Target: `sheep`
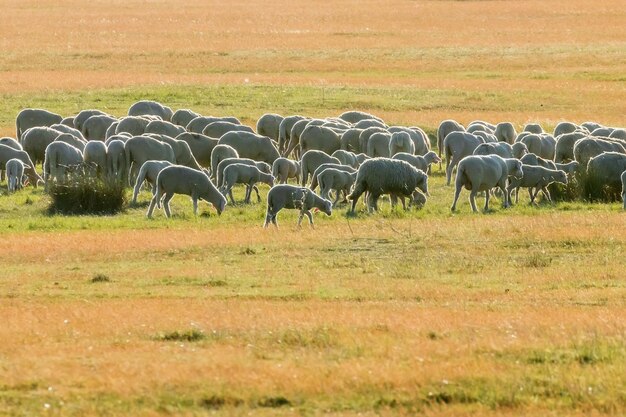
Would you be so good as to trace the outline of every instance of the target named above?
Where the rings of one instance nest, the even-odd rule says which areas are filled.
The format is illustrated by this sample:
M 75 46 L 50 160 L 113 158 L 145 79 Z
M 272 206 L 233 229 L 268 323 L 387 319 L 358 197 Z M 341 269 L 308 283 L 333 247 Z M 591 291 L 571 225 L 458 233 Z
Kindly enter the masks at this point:
M 551 169 L 542 166 L 528 165 L 524 164 L 522 167 L 523 174 L 521 178 L 512 178 L 507 187 L 507 197 L 510 203 L 512 190 L 516 190 L 516 196 L 515 203 L 518 204 L 518 192 L 520 187 L 528 188 L 530 199 L 532 205 L 540 189 L 551 204 L 552 202 L 551 196 L 547 188 L 551 183 L 555 182 L 567 184 L 567 176 L 564 171 Z M 533 188 L 535 191 L 533 194 Z
M 23 188 L 23 181 L 25 168 L 31 168 L 30 166 L 26 166 L 21 160 L 16 158 L 11 158 L 13 159 L 8 160 L 5 167 L 6 172 L 8 187 L 8 193 L 14 192 Z
M 356 156 L 353 152 L 346 151 L 341 149 L 337 150 L 331 154 L 331 157 L 334 157 L 340 160 L 343 165 L 347 165 L 352 167 L 356 169 L 360 164 Z
M 591 158 L 599 155 L 605 152 L 613 152 L 626 153 L 626 148 L 621 143 L 592 137 L 587 137 L 577 141 L 575 144 L 573 149 L 574 159 L 579 162 L 581 166 L 586 167 Z
M 572 133 L 578 130 L 579 126 L 574 123 L 565 121 L 563 121 L 558 123 L 555 127 L 553 132 L 553 136 L 556 138 L 561 135 L 564 134 Z
M 228 158 L 221 161 L 218 165 L 216 169 L 216 184 L 219 189 L 223 189 L 224 185 L 224 171 L 229 165 L 238 163 L 256 167 L 262 172 L 267 174 L 271 174 L 271 166 L 263 161 L 257 161 L 247 158 Z M 252 187 L 257 194 L 257 198 L 260 202 L 260 197 L 258 189 L 256 185 Z M 232 201 L 233 199 L 232 193 L 229 194 Z
M 626 154 L 615 152 L 605 152 L 590 159 L 587 165 L 587 180 L 590 181 L 588 184 L 599 189 L 589 191 L 599 191 L 600 188 L 606 188 L 617 191 L 621 185 L 620 179 L 621 175 L 626 169 Z
M 174 151 L 169 144 L 147 136 L 136 136 L 127 140 L 125 144 L 125 168 L 127 172 L 128 179 L 131 186 L 136 176 L 135 174 L 146 160 L 165 160 L 174 163 L 176 162 Z
M 56 142 L 64 142 L 77 148 L 82 152 L 84 152 L 85 144 L 86 146 L 86 141 L 82 140 L 78 138 L 73 135 L 65 133 L 63 133 L 56 137 L 57 138 L 53 141 Z
M 243 125 L 239 123 L 235 123 L 226 121 L 215 121 L 205 126 L 201 133 L 206 136 L 213 138 L 221 138 L 225 134 L 229 132 L 242 131 L 250 133 L 254 133 L 254 131 L 251 127 Z
M 167 135 L 173 138 L 186 132 L 185 128 L 177 125 L 171 122 L 166 121 L 162 120 L 156 120 L 148 123 L 145 129 L 145 134 L 152 133 L 164 135 Z
M 339 200 L 342 190 L 345 196 L 348 194 L 356 178 L 357 172 L 352 173 L 346 172 L 332 168 L 326 168 L 317 175 L 318 182 L 320 186 L 320 194 L 322 198 L 330 200 L 329 194 L 331 190 L 336 190 L 336 198 L 332 205 L 335 206 Z
M 622 190 L 623 208 L 625 211 L 626 209 L 626 171 L 624 171 L 621 175 Z
M 402 160 L 407 162 L 416 168 L 426 172 L 430 171 L 430 165 L 433 163 L 437 163 L 442 161 L 434 151 L 430 151 L 423 156 L 416 155 L 412 155 L 408 153 L 403 153 L 403 152 L 393 155 L 392 159 Z
M 154 160 L 148 160 L 142 164 L 140 169 L 134 186 L 132 199 L 130 204 L 136 204 L 138 195 L 140 191 L 141 186 L 143 185 L 144 181 L 149 183 L 151 187 L 153 191 L 156 185 L 156 180 L 160 171 L 169 166 L 173 166 L 174 164 L 168 161 Z
M 338 116 L 338 118 L 343 120 L 347 122 L 355 124 L 363 120 L 376 120 L 380 122 L 384 121 L 380 118 L 368 113 L 359 111 L 347 111 Z
M 189 122 L 195 118 L 200 117 L 201 115 L 189 109 L 178 109 L 172 114 L 171 122 L 176 125 L 180 126 L 184 128 L 189 124 Z
M 128 116 L 140 116 L 151 115 L 160 117 L 163 121 L 170 121 L 173 115 L 173 111 L 169 107 L 165 106 L 158 102 L 154 101 L 147 100 L 143 100 L 137 102 L 130 106 L 128 112 Z
M 95 171 L 95 175 L 103 176 L 107 174 L 107 147 L 104 142 L 97 140 L 90 140 L 85 146 L 83 153 L 83 159 L 86 164 L 93 164 Z
M 360 130 L 362 130 L 371 127 L 376 127 L 387 128 L 387 126 L 384 122 L 374 119 L 363 119 L 354 124 L 354 127 Z
M 423 155 L 430 151 L 430 141 L 427 134 L 420 128 L 416 126 L 411 127 L 399 126 L 392 126 L 388 128 L 388 132 L 393 134 L 394 133 L 404 132 L 409 135 L 413 144 L 415 150 L 411 153 L 419 155 Z M 401 150 L 397 150 L 389 154 L 392 156 L 396 153 L 401 152 Z M 404 152 L 408 152 L 406 149 Z
M 108 114 L 100 110 L 94 109 L 87 109 L 81 111 L 74 117 L 73 122 L 73 127 L 78 130 L 82 132 L 84 123 L 91 117 L 98 115 L 108 116 Z
M 194 215 L 197 215 L 197 210 L 198 200 L 203 200 L 213 205 L 220 216 L 227 203 L 226 199 L 216 188 L 209 178 L 206 172 L 179 165 L 174 165 L 162 169 L 157 176 L 156 185 L 153 190 L 153 196 L 148 209 L 147 217 L 151 219 L 156 204 L 161 209 L 161 199 L 164 198 L 162 203 L 167 218 L 171 217 L 171 212 L 169 204 L 174 194 L 183 194 L 188 195 L 192 198 Z
M 61 133 L 67 133 L 84 142 L 86 142 L 85 136 L 79 131 L 76 129 L 72 127 L 62 124 L 54 124 L 49 127 L 60 132 Z
M 239 155 L 236 149 L 228 145 L 222 144 L 218 144 L 212 149 L 211 154 L 211 176 L 212 180 L 217 181 L 217 168 L 220 162 L 225 159 L 230 158 L 239 158 Z
M 529 152 L 528 151 L 527 145 L 521 142 L 514 142 L 512 146 L 513 156 L 514 158 L 519 159 Z
M 286 183 L 289 178 L 295 178 L 297 184 L 300 182 L 301 169 L 300 162 L 292 160 L 282 157 L 280 157 L 273 162 L 272 169 L 272 175 L 276 178 L 277 182 L 282 184 Z
M 392 156 L 399 152 L 403 152 L 411 154 L 415 154 L 415 145 L 411 139 L 410 135 L 406 132 L 396 132 L 391 134 L 391 137 L 389 141 L 389 156 Z
M 59 123 L 62 121 L 63 117 L 57 114 L 41 109 L 24 109 L 17 114 L 16 121 L 16 138 L 20 143 L 22 140 L 22 136 L 29 128 L 49 126 L 53 124 Z
M 104 141 L 106 138 L 106 134 L 108 130 L 112 125 L 118 121 L 118 119 L 112 116 L 108 115 L 93 115 L 83 122 L 82 126 L 80 131 L 83 138 L 87 140 L 95 140 Z
M 595 122 L 589 121 L 588 121 L 580 124 L 580 127 L 582 127 L 586 129 L 589 133 L 596 129 L 604 127 L 604 126 Z
M 465 131 L 465 127 L 453 120 L 449 119 L 441 122 L 438 128 L 437 133 L 437 141 L 438 155 L 441 161 L 442 154 L 444 147 L 443 145 L 445 137 L 450 133 L 458 131 Z M 439 162 L 440 165 L 439 168 L 442 169 L 441 162 Z
M 115 134 L 126 132 L 134 136 L 138 136 L 144 133 L 147 126 L 151 120 L 145 117 L 135 116 L 128 116 L 120 119 L 117 123 L 118 123 L 115 131 Z
M 555 163 L 556 169 L 564 171 L 570 178 L 573 177 L 577 170 L 580 165 L 577 161 L 571 161 L 567 163 Z
M 376 133 L 390 133 L 386 129 L 380 127 L 375 126 L 364 129 L 359 135 L 359 147 L 358 151 L 369 155 L 368 150 L 368 143 L 371 136 Z
M 453 170 L 459 162 L 465 157 L 471 155 L 478 145 L 485 142 L 483 138 L 478 137 L 473 134 L 465 132 L 452 132 L 446 136 L 443 142 L 444 151 L 446 159 L 446 185 L 450 185 Z
M 473 150 L 473 155 L 486 155 L 495 154 L 500 156 L 503 158 L 513 158 L 513 149 L 511 145 L 506 142 L 498 142 L 494 143 L 485 143 L 478 145 L 474 151 Z
M 202 133 L 205 127 L 211 123 L 218 121 L 225 121 L 237 124 L 242 124 L 237 118 L 233 117 L 224 117 L 202 116 L 198 116 L 190 121 L 185 128 L 188 132 L 197 133 Z
M 530 153 L 525 155 L 520 159 L 524 165 L 541 166 L 548 169 L 556 170 L 556 164 L 551 160 L 545 159 L 538 156 L 533 153 Z
M 530 133 L 519 140 L 527 146 L 529 153 L 533 153 L 546 159 L 554 160 L 555 156 L 556 144 L 556 140 L 552 136 L 545 134 L 534 134 Z
M 517 133 L 513 125 L 509 122 L 502 122 L 497 124 L 494 133 L 497 138 L 499 142 L 505 142 L 511 145 L 513 144 Z
M 537 135 L 544 133 L 544 131 L 540 124 L 534 123 L 529 123 L 524 126 L 523 131 L 525 132 L 529 132 L 532 134 L 539 134 Z
M 250 196 L 253 188 L 259 181 L 269 185 L 271 188 L 274 184 L 274 176 L 270 174 L 262 172 L 258 169 L 256 165 L 250 165 L 235 163 L 229 165 L 224 169 L 223 176 L 223 185 L 221 189 L 222 193 L 226 196 L 230 196 L 233 204 L 235 203 L 232 193 L 233 186 L 238 183 L 247 185 L 244 201 L 246 203 L 250 203 Z M 258 201 L 260 201 L 260 197 L 257 192 Z
M 555 156 L 555 162 L 562 163 L 574 160 L 574 156 L 573 149 L 577 141 L 586 137 L 587 137 L 587 134 L 581 131 L 573 131 L 575 132 L 565 133 L 560 135 L 556 137 Z
M 28 153 L 29 156 L 36 165 L 45 159 L 45 153 L 46 147 L 56 139 L 61 134 L 58 130 L 43 126 L 30 128 L 23 132 L 20 141 L 24 151 Z
M 107 143 L 106 166 L 106 171 L 111 179 L 123 184 L 127 170 L 125 164 L 125 142 L 120 140 L 113 140 Z
M 258 120 L 256 126 L 256 130 L 259 135 L 267 136 L 274 140 L 278 142 L 279 138 L 279 130 L 281 122 L 284 120 L 284 117 L 278 114 L 272 113 L 266 113 L 261 116 Z
M 192 154 L 198 163 L 200 165 L 204 167 L 211 167 L 211 155 L 214 149 L 217 145 L 220 139 L 211 138 L 202 134 L 189 132 L 185 132 L 175 137 L 175 140 L 187 142 Z
M 384 157 L 388 158 L 392 155 L 389 154 L 390 148 L 390 142 L 392 134 L 388 132 L 376 132 L 370 136 L 367 145 L 367 155 L 372 158 L 379 157 Z
M 16 158 L 20 160 L 24 163 L 25 167 L 25 172 L 28 177 L 29 183 L 33 185 L 36 189 L 38 182 L 43 182 L 43 179 L 36 173 L 35 166 L 27 152 L 0 143 L 0 168 L 4 168 L 7 161 L 11 159 Z
M 353 173 L 358 171 L 350 166 L 331 162 L 329 163 L 324 163 L 316 168 L 312 175 L 312 180 L 309 189 L 314 191 L 317 187 L 318 183 L 318 176 L 324 169 L 331 168 L 336 169 L 344 172 Z
M 428 187 L 427 183 L 428 177 L 424 172 L 412 166 L 408 162 L 386 158 L 374 158 L 366 161 L 359 168 L 355 181 L 355 185 L 352 192 L 348 197 L 352 202 L 351 212 L 354 213 L 357 201 L 364 192 L 369 192 L 368 203 L 368 211 L 377 210 L 377 201 L 381 194 L 393 194 L 397 196 L 411 196 L 417 187 L 428 195 Z
M 264 224 L 264 228 L 268 227 L 270 222 L 276 227 L 278 227 L 277 220 L 277 215 L 280 210 L 284 208 L 291 209 L 299 209 L 300 211 L 297 225 L 300 227 L 304 214 L 308 217 L 311 227 L 315 227 L 310 209 L 318 209 L 329 216 L 332 214 L 332 203 L 328 200 L 323 199 L 312 191 L 306 188 L 287 184 L 281 184 L 273 187 L 269 190 L 267 198 L 267 210 Z
M 302 175 L 301 181 L 302 187 L 306 185 L 308 181 L 309 174 L 314 172 L 321 164 L 326 163 L 334 163 L 339 164 L 341 163 L 339 159 L 331 156 L 322 151 L 316 150 L 309 150 L 302 155 L 301 161 L 301 165 Z
M 295 123 L 306 118 L 303 116 L 295 115 L 285 117 L 279 124 L 278 147 L 279 151 L 282 156 L 285 156 L 285 152 L 286 148 L 289 144 L 291 131 Z
M 352 128 L 347 130 L 341 135 L 340 144 L 340 149 L 347 151 L 355 152 L 359 152 L 360 148 L 359 141 L 359 137 L 363 130 L 358 128 Z
M 521 161 L 517 159 L 505 159 L 497 155 L 471 155 L 461 160 L 458 166 L 455 183 L 455 193 L 453 203 L 451 207 L 453 213 L 456 209 L 456 205 L 462 188 L 464 187 L 470 191 L 469 200 L 473 211 L 477 212 L 475 197 L 479 191 L 485 191 L 485 212 L 489 209 L 490 190 L 495 187 L 499 188 L 504 196 L 504 201 L 503 205 L 506 209 L 510 204 L 506 190 L 507 179 L 511 176 L 521 178 L 523 174 Z
M 80 165 L 83 163 L 83 154 L 79 149 L 65 142 L 57 142 L 55 141 L 46 147 L 45 157 L 43 166 L 44 178 L 44 187 L 45 191 L 48 191 L 50 177 L 60 183 L 65 182 L 66 170 L 68 167 Z

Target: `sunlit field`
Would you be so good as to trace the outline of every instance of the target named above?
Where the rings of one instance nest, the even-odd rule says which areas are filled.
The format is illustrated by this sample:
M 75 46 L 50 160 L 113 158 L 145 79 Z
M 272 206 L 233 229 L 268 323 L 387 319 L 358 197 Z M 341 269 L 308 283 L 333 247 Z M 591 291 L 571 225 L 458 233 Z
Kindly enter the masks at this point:
M 403 211 L 382 198 L 380 213 L 368 214 L 360 201 L 356 216 L 342 203 L 330 217 L 315 213 L 315 227 L 296 227 L 297 212 L 285 209 L 278 214 L 279 229 L 263 229 L 268 187 L 260 185 L 262 203 L 228 205 L 221 217 L 204 202 L 195 218 L 188 197 L 175 196 L 170 220 L 158 209 L 152 219 L 145 218 L 150 191 L 143 190 L 137 203 L 115 216 L 49 216 L 49 198 L 39 186 L 7 195 L 5 181 L 0 186 L 0 318 L 0 416 L 336 415 L 521 416 L 623 416 L 626 412 L 626 216 L 619 203 L 558 202 L 529 205 L 526 192 L 515 207 L 503 209 L 495 197 L 490 212 L 473 214 L 463 190 L 456 213 L 450 213 L 453 191 L 437 166 L 428 181 L 431 196 L 422 210 Z M 264 112 L 332 117 L 352 108 L 374 113 L 392 124 L 421 125 L 432 137 L 441 119 L 511 121 L 519 128 L 531 120 L 550 130 L 561 120 L 626 126 L 626 9 L 621 1 L 485 1 L 297 2 L 160 2 L 3 1 L 0 38 L 0 136 L 15 136 L 15 115 L 24 107 L 44 108 L 67 116 L 94 107 L 122 117 L 134 101 L 153 98 L 175 109 L 187 107 L 206 115 L 235 115 L 251 127 Z

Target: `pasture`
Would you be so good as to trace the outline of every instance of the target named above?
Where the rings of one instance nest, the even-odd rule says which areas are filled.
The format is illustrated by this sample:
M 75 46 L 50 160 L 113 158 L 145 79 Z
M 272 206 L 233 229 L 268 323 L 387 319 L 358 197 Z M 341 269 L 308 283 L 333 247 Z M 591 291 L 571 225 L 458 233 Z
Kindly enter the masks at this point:
M 173 199 L 174 218 L 145 219 L 147 190 L 140 195 L 140 203 L 115 216 L 54 217 L 45 213 L 49 200 L 40 186 L 6 196 L 6 184 L 0 185 L 0 317 L 0 415 L 110 416 L 201 415 L 512 415 L 623 415 L 626 411 L 626 273 L 626 218 L 619 204 L 564 203 L 529 206 L 525 193 L 517 206 L 504 210 L 494 201 L 491 213 L 472 214 L 464 190 L 456 213 L 449 212 L 453 192 L 436 166 L 429 181 L 430 199 L 422 210 L 405 212 L 383 203 L 380 214 L 348 216 L 342 205 L 329 217 L 315 214 L 316 227 L 296 228 L 296 213 L 285 209 L 279 215 L 280 229 L 262 230 L 266 202 L 231 206 L 220 216 L 202 202 L 199 216 L 194 218 L 188 197 Z M 66 115 L 95 107 L 120 116 L 138 99 L 154 99 L 175 108 L 187 107 L 207 115 L 235 115 L 251 127 L 264 112 L 329 116 L 351 109 L 370 111 L 391 123 L 422 126 L 431 136 L 442 119 L 512 121 L 518 127 L 531 120 L 551 130 L 559 120 L 625 126 L 626 16 L 622 1 L 549 1 L 301 2 L 179 2 L 66 2 L 5 1 L 2 7 L 7 18 L 0 27 L 0 136 L 15 134 L 14 117 L 23 107 L 41 107 Z

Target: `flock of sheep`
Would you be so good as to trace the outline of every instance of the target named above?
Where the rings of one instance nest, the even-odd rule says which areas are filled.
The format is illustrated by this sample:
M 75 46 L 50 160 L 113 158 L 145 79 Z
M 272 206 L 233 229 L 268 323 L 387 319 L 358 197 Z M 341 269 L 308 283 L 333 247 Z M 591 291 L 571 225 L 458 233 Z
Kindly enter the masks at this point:
M 44 183 L 47 191 L 51 182 L 65 183 L 69 171 L 80 167 L 92 175 L 134 186 L 133 203 L 145 181 L 151 184 L 153 194 L 146 216 L 151 217 L 155 207 L 163 207 L 167 217 L 171 215 L 169 203 L 175 193 L 191 196 L 195 215 L 199 199 L 211 203 L 219 214 L 225 209 L 228 197 L 234 203 L 232 189 L 237 183 L 246 185 L 245 202 L 249 202 L 254 191 L 260 200 L 257 183 L 265 183 L 271 187 L 267 197 L 267 212 L 264 226 L 277 225 L 277 213 L 283 208 L 300 209 L 299 226 L 305 214 L 313 225 L 311 210 L 316 209 L 329 215 L 340 199 L 350 200 L 353 213 L 360 196 L 364 194 L 368 210 L 376 210 L 379 197 L 388 193 L 393 205 L 399 198 L 406 209 L 405 198 L 413 205 L 423 206 L 428 195 L 428 177 L 432 164 L 445 162 L 446 179 L 449 186 L 456 168 L 453 211 L 463 187 L 469 190 L 471 207 L 477 212 L 475 197 L 484 191 L 486 210 L 492 193 L 499 190 L 505 207 L 511 205 L 512 192 L 527 188 L 532 202 L 540 191 L 550 200 L 547 186 L 553 182 L 566 183 L 579 169 L 595 175 L 600 185 L 621 186 L 626 210 L 626 129 L 605 127 L 591 122 L 579 124 L 560 122 L 551 135 L 536 124 L 527 124 L 520 134 L 508 121 L 496 125 L 476 120 L 465 127 L 452 120 L 442 121 L 437 132 L 438 154 L 432 150 L 427 134 L 419 127 L 389 126 L 380 118 L 364 112 L 351 111 L 326 119 L 265 114 L 258 120 L 255 131 L 234 117 L 209 117 L 184 109 L 175 111 L 155 101 L 140 101 L 129 107 L 128 116 L 118 118 L 97 110 L 84 110 L 73 117 L 65 117 L 40 109 L 24 109 L 16 117 L 17 138 L 0 138 L 0 167 L 5 168 L 9 192 L 14 192 L 26 184 Z M 42 178 L 34 168 L 40 163 L 44 164 Z

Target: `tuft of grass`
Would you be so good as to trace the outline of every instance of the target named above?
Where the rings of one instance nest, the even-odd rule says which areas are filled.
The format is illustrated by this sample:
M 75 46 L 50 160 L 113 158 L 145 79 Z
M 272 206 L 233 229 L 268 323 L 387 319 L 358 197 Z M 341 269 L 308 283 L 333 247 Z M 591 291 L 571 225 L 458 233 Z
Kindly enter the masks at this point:
M 278 408 L 286 406 L 290 406 L 293 404 L 288 399 L 282 396 L 277 396 L 273 397 L 265 397 L 260 399 L 257 404 L 261 407 L 272 408 Z
M 218 410 L 225 407 L 237 407 L 243 405 L 243 400 L 235 397 L 219 395 L 212 395 L 208 397 L 202 398 L 198 401 L 198 406 L 205 409 L 214 410 Z
M 160 334 L 156 336 L 156 339 L 160 341 L 179 341 L 194 342 L 203 340 L 207 338 L 204 332 L 196 329 L 193 329 L 185 331 L 174 331 Z
M 90 281 L 91 283 L 110 282 L 111 282 L 111 280 L 108 276 L 104 274 L 98 273 L 93 276 Z
M 101 215 L 109 215 L 121 212 L 126 202 L 125 190 L 123 184 L 113 181 L 103 180 L 89 176 L 88 174 L 81 170 L 73 174 L 65 184 L 52 184 L 49 192 L 51 200 L 48 210 L 49 214 L 79 215 L 90 214 Z

